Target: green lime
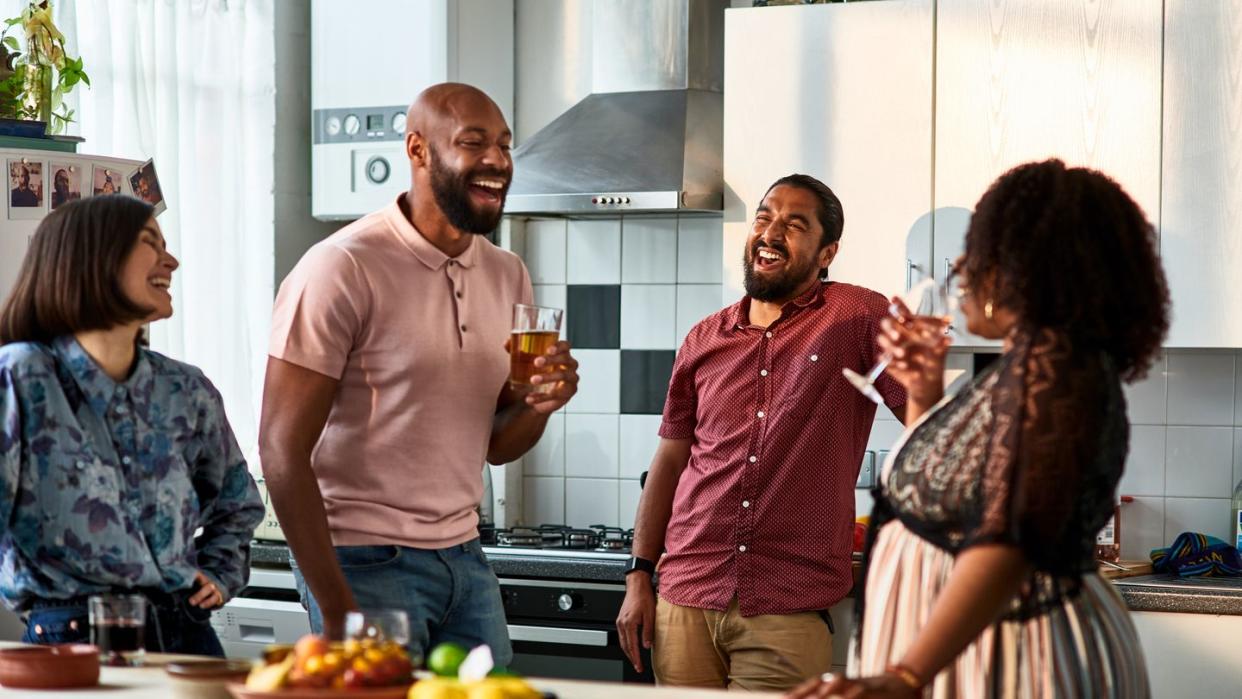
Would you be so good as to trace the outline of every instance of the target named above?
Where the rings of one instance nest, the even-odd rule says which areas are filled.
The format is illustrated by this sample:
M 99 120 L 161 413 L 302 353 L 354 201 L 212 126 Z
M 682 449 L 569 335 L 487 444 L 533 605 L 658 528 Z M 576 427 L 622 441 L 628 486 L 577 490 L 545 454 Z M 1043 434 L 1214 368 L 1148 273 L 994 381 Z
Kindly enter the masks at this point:
M 458 644 L 450 642 L 446 642 L 438 645 L 432 650 L 427 659 L 427 669 L 437 675 L 447 677 L 456 677 L 460 666 L 468 654 L 467 649 Z

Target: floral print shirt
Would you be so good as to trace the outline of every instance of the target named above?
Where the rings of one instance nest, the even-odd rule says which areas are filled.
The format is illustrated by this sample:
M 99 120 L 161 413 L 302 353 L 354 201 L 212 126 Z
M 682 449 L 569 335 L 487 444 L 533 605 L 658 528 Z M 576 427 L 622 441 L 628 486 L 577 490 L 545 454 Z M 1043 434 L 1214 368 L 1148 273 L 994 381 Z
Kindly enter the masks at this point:
M 0 347 L 0 597 L 9 608 L 24 612 L 38 599 L 64 599 L 117 589 L 157 588 L 170 592 L 193 587 L 196 572 L 201 570 L 230 597 L 237 594 L 249 579 L 249 541 L 265 510 L 226 418 L 220 394 L 200 370 L 140 347 L 134 371 L 124 382 L 115 382 L 97 366 L 71 335 L 50 343 L 13 343 Z

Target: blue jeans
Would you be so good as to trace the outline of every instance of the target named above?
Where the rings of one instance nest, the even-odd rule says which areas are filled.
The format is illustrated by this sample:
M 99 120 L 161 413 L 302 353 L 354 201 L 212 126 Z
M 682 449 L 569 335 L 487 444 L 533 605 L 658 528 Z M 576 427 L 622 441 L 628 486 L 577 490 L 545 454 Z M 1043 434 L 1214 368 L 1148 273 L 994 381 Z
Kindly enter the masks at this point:
M 183 601 L 148 606 L 145 630 L 145 647 L 148 652 L 159 652 L 224 657 L 224 651 L 214 630 L 210 625 L 210 611 L 198 609 L 187 610 L 188 604 Z M 89 643 L 89 614 L 84 600 L 37 604 L 26 619 L 26 630 L 21 640 L 26 643 L 43 644 L 76 643 Z
M 510 665 L 512 654 L 497 578 L 487 562 L 480 543 L 476 540 L 445 549 L 427 550 L 392 545 L 335 547 L 337 559 L 360 608 L 395 608 L 405 610 L 409 616 L 411 637 L 409 647 L 413 654 L 425 656 L 429 649 L 443 642 L 455 642 L 467 648 L 485 644 L 490 647 L 497 667 Z M 312 630 L 321 634 L 323 627 L 322 614 L 294 561 L 293 570 L 302 604 L 309 612 Z

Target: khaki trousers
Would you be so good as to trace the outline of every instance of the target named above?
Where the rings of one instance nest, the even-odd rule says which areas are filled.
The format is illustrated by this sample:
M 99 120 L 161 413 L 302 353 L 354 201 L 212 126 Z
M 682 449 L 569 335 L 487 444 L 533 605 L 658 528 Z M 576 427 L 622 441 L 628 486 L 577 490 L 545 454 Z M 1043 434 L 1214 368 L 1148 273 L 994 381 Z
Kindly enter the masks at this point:
M 817 612 L 742 617 L 735 597 L 725 612 L 677 606 L 660 598 L 657 603 L 655 630 L 652 652 L 652 665 L 657 684 L 750 691 L 787 691 L 803 681 L 830 671 L 832 659 L 832 637 L 824 620 Z

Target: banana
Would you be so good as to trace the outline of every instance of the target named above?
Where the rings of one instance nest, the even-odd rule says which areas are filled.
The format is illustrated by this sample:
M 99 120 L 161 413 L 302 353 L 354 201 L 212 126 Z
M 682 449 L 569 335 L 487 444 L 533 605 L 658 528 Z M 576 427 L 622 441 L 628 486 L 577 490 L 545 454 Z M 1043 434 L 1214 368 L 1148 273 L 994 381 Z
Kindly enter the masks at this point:
M 248 676 L 245 685 L 247 689 L 259 691 L 274 691 L 284 687 L 287 677 L 293 668 L 295 659 L 293 654 L 289 654 L 281 661 L 275 664 L 261 665 L 255 667 Z

